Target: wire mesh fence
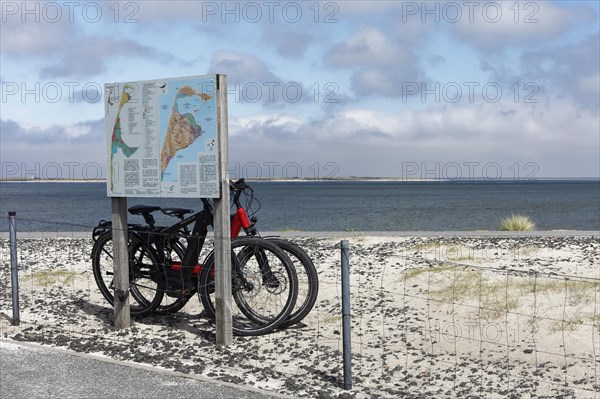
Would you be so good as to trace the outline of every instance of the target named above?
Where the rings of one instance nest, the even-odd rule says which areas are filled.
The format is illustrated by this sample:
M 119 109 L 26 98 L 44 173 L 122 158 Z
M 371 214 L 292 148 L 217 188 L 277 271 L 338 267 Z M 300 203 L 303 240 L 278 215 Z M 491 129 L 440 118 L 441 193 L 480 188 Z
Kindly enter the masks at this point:
M 8 238 L 0 239 L 0 324 L 2 338 L 29 340 L 168 368 L 302 397 L 531 397 L 600 398 L 600 238 L 596 236 L 568 237 L 388 237 L 354 236 L 350 238 L 353 390 L 343 391 L 341 286 L 339 238 L 296 237 L 292 240 L 306 250 L 318 268 L 320 289 L 316 305 L 302 323 L 261 337 L 236 337 L 232 346 L 222 350 L 214 346 L 214 325 L 203 316 L 203 308 L 196 297 L 177 313 L 134 318 L 132 329 L 114 330 L 112 309 L 98 290 L 92 273 L 90 255 L 92 244 L 91 233 L 83 234 L 77 230 L 58 233 L 18 233 L 18 260 L 20 280 L 21 326 L 11 326 L 10 256 Z M 201 258 L 211 249 L 209 244 Z

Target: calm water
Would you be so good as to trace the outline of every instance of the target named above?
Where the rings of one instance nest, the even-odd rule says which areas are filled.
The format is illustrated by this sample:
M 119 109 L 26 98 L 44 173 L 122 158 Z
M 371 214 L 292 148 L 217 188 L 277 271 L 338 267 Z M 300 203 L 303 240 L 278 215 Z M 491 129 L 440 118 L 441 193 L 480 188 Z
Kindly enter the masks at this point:
M 513 213 L 522 213 L 530 216 L 540 230 L 568 229 L 573 230 L 600 230 L 600 181 L 491 182 L 252 182 L 256 198 L 260 201 L 259 226 L 262 230 L 276 230 L 339 231 L 350 229 L 358 231 L 459 230 L 494 230 L 501 219 Z M 8 231 L 7 212 L 16 210 L 18 231 L 89 231 L 101 219 L 110 219 L 110 199 L 106 197 L 106 183 L 0 183 L 0 231 Z M 142 204 L 200 209 L 199 200 L 128 198 L 128 205 Z M 174 220 L 163 216 L 158 220 L 167 223 Z M 130 221 L 141 220 L 130 216 Z M 253 209 L 259 206 L 254 202 Z

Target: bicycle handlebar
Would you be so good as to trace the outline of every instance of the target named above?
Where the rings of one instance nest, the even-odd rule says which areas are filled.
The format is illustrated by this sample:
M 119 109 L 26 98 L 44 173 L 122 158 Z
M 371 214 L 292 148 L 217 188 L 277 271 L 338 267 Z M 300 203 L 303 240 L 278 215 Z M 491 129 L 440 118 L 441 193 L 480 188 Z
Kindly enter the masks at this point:
M 235 191 L 240 190 L 246 189 L 247 188 L 251 188 L 245 182 L 245 178 L 241 178 L 236 181 L 231 180 L 229 181 L 230 185 L 230 188 Z
M 246 183 L 244 178 L 240 178 L 240 179 L 234 182 L 235 181 L 230 180 L 230 188 L 233 192 L 234 194 L 233 201 L 237 208 L 241 208 L 240 197 L 244 190 L 249 190 L 253 192 L 252 188 Z

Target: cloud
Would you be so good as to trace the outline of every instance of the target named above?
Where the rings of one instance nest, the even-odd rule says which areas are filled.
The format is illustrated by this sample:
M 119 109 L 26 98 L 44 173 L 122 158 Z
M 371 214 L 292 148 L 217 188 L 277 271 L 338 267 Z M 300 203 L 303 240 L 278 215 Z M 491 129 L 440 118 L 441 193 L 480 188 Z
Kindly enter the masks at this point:
M 0 38 L 1 47 L 0 50 L 2 54 L 17 57 L 29 57 L 41 55 L 49 55 L 54 53 L 61 48 L 68 39 L 76 33 L 74 25 L 67 22 L 49 23 L 44 21 L 38 22 L 21 22 L 21 18 L 8 18 L 8 16 L 6 21 L 2 21 L 2 34 Z
M 403 92 L 403 85 L 408 82 L 418 82 L 425 81 L 424 72 L 419 68 L 413 65 L 409 64 L 391 69 L 379 68 L 375 67 L 362 69 L 354 73 L 351 79 L 353 89 L 358 96 L 373 96 L 396 97 L 401 97 Z
M 506 176 L 514 172 L 509 168 L 517 162 L 521 167 L 530 162 L 538 166 L 537 177 L 583 177 L 598 176 L 600 138 L 597 133 L 600 129 L 600 116 L 582 112 L 570 102 L 555 98 L 550 105 L 516 105 L 510 101 L 477 105 L 455 104 L 432 109 L 385 112 L 361 108 L 348 109 L 303 120 L 285 114 L 263 115 L 231 121 L 233 160 L 260 161 L 265 160 L 282 162 L 286 159 L 301 159 L 308 163 L 324 158 L 340 165 L 341 174 L 393 176 L 390 171 L 397 170 L 402 162 L 475 162 L 481 165 L 492 162 L 501 164 Z
M 319 117 L 305 120 L 282 113 L 231 119 L 230 129 L 236 137 L 251 138 L 276 142 L 281 136 L 292 137 L 298 141 L 347 143 L 352 141 L 359 142 L 400 143 L 405 141 L 411 145 L 432 145 L 432 151 L 446 151 L 447 145 L 464 147 L 466 139 L 474 144 L 462 149 L 474 153 L 484 148 L 494 151 L 501 148 L 523 151 L 533 154 L 548 143 L 561 141 L 568 135 L 572 141 L 587 143 L 599 140 L 596 133 L 600 118 L 592 113 L 582 114 L 577 107 L 567 101 L 555 99 L 552 104 L 543 106 L 536 104 L 527 106 L 514 104 L 510 101 L 475 105 L 469 104 L 451 104 L 419 110 L 400 110 L 396 112 L 385 112 L 362 108 L 353 108 L 325 114 Z
M 113 39 L 97 37 L 88 37 L 82 40 L 70 43 L 65 50 L 55 56 L 48 66 L 41 68 L 40 72 L 40 76 L 45 78 L 95 76 L 105 72 L 109 63 L 114 62 L 118 59 L 126 59 L 126 57 L 135 57 L 151 59 L 156 58 L 168 59 L 167 55 L 154 50 L 147 46 L 141 45 L 131 40 Z
M 456 162 L 462 165 L 469 162 L 477 163 L 479 167 L 494 162 L 500 165 L 506 178 L 512 176 L 516 162 L 522 175 L 529 173 L 523 166 L 530 163 L 538 168 L 537 177 L 598 177 L 600 119 L 597 113 L 583 112 L 571 101 L 558 97 L 545 104 L 515 104 L 509 100 L 496 103 L 468 104 L 442 104 L 428 109 L 384 111 L 355 106 L 306 118 L 283 112 L 258 114 L 246 117 L 231 116 L 229 123 L 231 169 L 236 162 L 278 162 L 282 165 L 293 161 L 301 164 L 307 175 L 311 173 L 308 168 L 315 163 L 333 162 L 339 169 L 338 175 L 401 176 L 403 163 L 425 163 L 429 168 L 438 163 Z M 2 162 L 42 161 L 97 162 L 103 164 L 106 155 L 104 123 L 101 119 L 71 125 L 39 127 L 27 126 L 11 120 L 0 120 Z
M 57 53 L 50 65 L 42 68 L 39 74 L 45 78 L 50 78 L 72 76 L 78 77 L 87 76 L 95 76 L 105 72 L 109 63 L 115 62 L 119 59 L 125 60 L 132 57 L 151 59 L 157 58 L 165 60 L 169 59 L 168 54 L 152 49 L 152 48 L 127 39 L 114 39 L 103 37 L 93 36 L 89 36 L 78 40 L 67 43 L 64 51 Z
M 250 53 L 238 51 L 228 51 L 223 50 L 213 53 L 210 63 L 209 73 L 220 73 L 228 75 L 228 90 L 231 94 L 232 100 L 253 103 L 260 103 L 268 107 L 277 108 L 298 103 L 306 103 L 311 101 L 310 96 L 306 95 L 309 91 L 300 83 L 292 80 L 286 81 L 274 74 L 262 60 Z
M 284 58 L 298 59 L 303 56 L 308 48 L 315 40 L 314 36 L 309 34 L 287 30 L 274 29 L 270 29 L 265 31 L 263 38 L 264 42 L 274 45 L 277 53 Z
M 209 11 L 215 7 L 219 7 L 218 3 L 208 2 L 184 1 L 175 0 L 167 2 L 159 1 L 144 1 L 136 3 L 136 7 L 130 8 L 129 13 L 137 20 L 141 23 L 148 23 L 171 24 L 180 22 L 184 20 L 203 22 L 207 20 L 210 15 Z
M 597 18 L 589 7 L 581 4 L 575 5 L 562 5 L 552 1 L 534 2 L 527 1 L 525 2 L 488 2 L 476 3 L 471 14 L 466 6 L 459 21 L 454 24 L 449 24 L 450 30 L 462 41 L 484 52 L 500 52 L 510 47 L 525 48 L 552 40 L 562 35 L 576 25 L 597 23 Z
M 0 129 L 2 132 L 2 150 L 4 151 L 5 146 L 18 145 L 37 145 L 58 144 L 66 146 L 73 144 L 85 144 L 95 142 L 103 141 L 105 136 L 105 130 L 104 119 L 90 121 L 86 121 L 70 125 L 32 126 L 28 127 L 15 121 L 0 119 Z
M 231 138 L 249 139 L 255 142 L 265 141 L 286 143 L 301 140 L 297 135 L 299 129 L 303 122 L 300 118 L 280 113 L 270 113 L 268 114 L 259 114 L 251 117 L 231 118 L 229 125 L 229 133 Z
M 389 0 L 387 1 L 384 0 L 380 1 L 362 1 L 342 2 L 338 3 L 340 17 L 356 17 L 363 20 L 366 15 L 372 16 L 373 15 L 389 15 L 390 12 L 397 11 L 400 7 L 400 2 L 393 0 Z M 330 6 L 326 9 L 331 13 L 333 13 L 335 8 Z
M 369 96 L 400 97 L 402 93 L 402 83 L 420 81 L 425 79 L 424 72 L 418 65 L 418 60 L 413 52 L 413 48 L 400 40 L 395 39 L 374 27 L 362 27 L 353 33 L 343 41 L 332 46 L 325 56 L 324 62 L 332 67 L 353 70 L 351 81 L 353 90 L 357 96 Z
M 156 50 L 151 47 L 130 39 L 84 33 L 83 29 L 76 24 L 69 23 L 67 19 L 54 23 L 42 21 L 38 23 L 21 23 L 20 20 L 10 19 L 3 26 L 2 30 L 0 54 L 4 62 L 13 60 L 22 63 L 31 63 L 38 64 L 35 69 L 41 78 L 58 78 L 63 77 L 76 78 L 96 76 L 106 71 L 109 65 L 116 60 L 124 57 L 133 58 L 157 59 L 165 61 L 172 59 L 168 53 Z
M 106 160 L 106 152 L 104 119 L 86 121 L 70 125 L 34 126 L 27 126 L 11 120 L 0 119 L 0 156 L 2 177 L 22 177 L 34 175 L 45 178 L 57 177 L 68 178 L 79 178 L 83 177 L 96 178 L 103 177 Z
M 542 49 L 523 52 L 520 57 L 518 66 L 501 56 L 493 54 L 481 61 L 481 67 L 483 71 L 489 72 L 493 81 L 504 87 L 507 95 L 516 96 L 519 102 L 529 99 L 549 104 L 555 98 L 567 99 L 578 106 L 581 111 L 590 111 L 597 114 L 600 107 L 600 51 L 598 47 L 600 40 L 600 34 L 596 33 L 569 44 L 563 45 L 549 44 Z
M 209 69 L 209 73 L 223 73 L 227 74 L 231 81 L 243 83 L 252 82 L 276 82 L 282 80 L 271 72 L 265 63 L 253 54 L 247 52 L 235 51 L 228 51 L 222 50 L 214 53 L 211 59 Z
M 378 29 L 371 27 L 363 27 L 348 37 L 345 41 L 335 44 L 327 53 L 325 57 L 325 62 L 333 67 L 353 69 L 357 67 L 391 67 L 402 64 L 414 62 L 415 58 L 410 49 L 401 46 Z
M 432 55 L 428 57 L 427 58 L 427 62 L 433 66 L 437 66 L 443 64 L 447 61 L 445 57 L 438 55 Z
M 600 33 L 589 36 L 578 42 L 564 46 L 559 49 L 551 48 L 531 52 L 523 53 L 522 60 L 526 70 L 524 74 L 528 79 L 546 87 L 545 92 L 554 95 L 559 94 L 567 97 L 584 109 L 591 110 L 597 113 L 600 106 L 600 50 L 598 46 L 600 42 Z

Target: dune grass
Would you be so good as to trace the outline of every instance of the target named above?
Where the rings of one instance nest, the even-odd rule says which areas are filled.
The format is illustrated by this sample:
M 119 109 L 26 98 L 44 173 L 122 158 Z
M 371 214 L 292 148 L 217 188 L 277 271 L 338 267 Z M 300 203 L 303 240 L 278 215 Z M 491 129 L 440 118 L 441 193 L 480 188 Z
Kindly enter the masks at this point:
M 480 308 L 482 320 L 495 320 L 506 314 L 518 315 L 532 313 L 530 308 L 536 296 L 538 306 L 543 309 L 541 312 L 557 311 L 565 313 L 562 320 L 546 319 L 552 321 L 550 328 L 552 332 L 564 330 L 571 331 L 585 325 L 593 324 L 600 328 L 600 316 L 594 308 L 594 299 L 600 285 L 597 281 L 577 280 L 540 279 L 519 274 L 511 276 L 505 276 L 466 267 L 457 267 L 444 262 L 434 267 L 420 267 L 406 271 L 404 275 L 404 280 L 410 280 L 412 284 L 426 286 L 427 297 L 438 303 L 453 304 Z
M 47 270 L 35 272 L 25 278 L 33 280 L 35 285 L 40 286 L 57 285 L 68 285 L 72 284 L 77 274 L 77 273 L 71 271 L 63 270 L 54 270 L 52 271 Z
M 512 214 L 511 216 L 506 218 L 501 221 L 499 226 L 499 230 L 504 231 L 532 231 L 536 228 L 535 224 L 528 216 L 517 214 Z

